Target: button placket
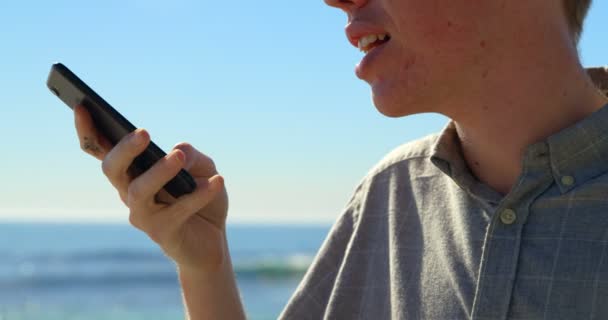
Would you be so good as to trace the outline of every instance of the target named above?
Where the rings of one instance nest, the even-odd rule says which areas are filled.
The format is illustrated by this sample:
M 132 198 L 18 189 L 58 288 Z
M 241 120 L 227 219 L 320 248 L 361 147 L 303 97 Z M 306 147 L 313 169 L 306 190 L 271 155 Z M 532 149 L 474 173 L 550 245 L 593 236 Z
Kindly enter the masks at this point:
M 545 143 L 534 146 L 538 154 L 526 158 L 524 166 L 527 170 L 517 185 L 499 204 L 493 213 L 491 222 L 493 226 L 486 235 L 480 271 L 478 287 L 475 297 L 471 319 L 475 320 L 488 319 L 506 319 L 511 311 L 511 303 L 514 299 L 514 287 L 517 281 L 520 281 L 517 269 L 521 255 L 524 228 L 532 209 L 531 207 L 536 198 L 556 183 L 563 189 L 562 176 L 553 174 L 548 155 L 548 145 Z

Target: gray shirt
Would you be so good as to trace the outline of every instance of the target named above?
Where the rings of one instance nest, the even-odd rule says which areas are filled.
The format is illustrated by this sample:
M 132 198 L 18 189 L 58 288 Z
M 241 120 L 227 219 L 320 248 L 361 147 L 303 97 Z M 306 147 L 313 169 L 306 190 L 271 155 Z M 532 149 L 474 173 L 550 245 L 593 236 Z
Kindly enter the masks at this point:
M 464 161 L 453 122 L 449 123 L 441 132 L 406 144 L 393 151 L 365 177 L 335 224 L 312 265 L 281 316 L 288 319 L 608 319 L 608 105 L 578 123 L 528 147 L 523 160 L 523 172 L 509 194 L 504 197 L 476 179 Z

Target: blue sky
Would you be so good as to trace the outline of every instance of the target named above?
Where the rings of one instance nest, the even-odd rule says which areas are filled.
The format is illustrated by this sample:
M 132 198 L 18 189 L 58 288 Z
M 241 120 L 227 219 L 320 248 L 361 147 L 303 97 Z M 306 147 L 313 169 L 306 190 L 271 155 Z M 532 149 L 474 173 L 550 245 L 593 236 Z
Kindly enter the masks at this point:
M 226 179 L 231 201 L 229 222 L 289 222 L 330 223 L 335 219 L 362 177 L 383 155 L 398 145 L 441 129 L 447 119 L 429 113 L 394 120 L 381 116 L 372 105 L 368 86 L 355 77 L 353 69 L 362 55 L 346 41 L 343 30 L 347 18 L 339 11 L 326 7 L 322 1 L 172 1 L 140 0 L 78 1 L 56 0 L 52 1 L 4 1 L 0 3 L 2 58 L 0 65 L 1 106 L 0 135 L 3 149 L 0 167 L 3 183 L 0 187 L 0 220 L 126 222 L 128 213 L 101 172 L 99 162 L 79 151 L 71 112 L 46 90 L 45 81 L 51 64 L 59 60 L 70 67 L 136 125 L 148 129 L 156 143 L 166 150 L 181 141 L 188 141 L 215 159 Z M 608 46 L 606 40 L 608 2 L 595 1 L 580 47 L 584 66 L 608 64 Z

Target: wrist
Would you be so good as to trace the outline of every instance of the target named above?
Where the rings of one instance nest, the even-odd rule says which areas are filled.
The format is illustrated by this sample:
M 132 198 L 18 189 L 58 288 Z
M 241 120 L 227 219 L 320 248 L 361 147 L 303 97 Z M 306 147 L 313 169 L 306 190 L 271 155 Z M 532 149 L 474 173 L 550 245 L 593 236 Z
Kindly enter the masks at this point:
M 229 271 L 232 272 L 232 268 L 225 265 L 226 264 L 221 264 L 213 267 L 209 266 L 201 267 L 203 266 L 193 266 L 177 265 L 177 271 L 180 279 L 194 279 L 207 281 L 217 279 L 219 274 L 224 274 Z
M 224 246 L 217 254 L 213 254 L 204 259 L 206 261 L 196 261 L 199 263 L 180 263 L 176 261 L 177 270 L 179 275 L 185 277 L 202 279 L 211 277 L 212 278 L 216 278 L 218 274 L 233 273 L 232 265 L 230 255 L 228 249 L 226 240 L 224 240 Z
M 187 311 L 188 319 L 246 319 L 239 295 L 235 276 L 229 258 L 226 263 L 222 264 L 219 268 L 212 270 L 200 267 L 196 267 L 181 265 L 177 265 L 179 280 L 182 288 L 184 301 Z

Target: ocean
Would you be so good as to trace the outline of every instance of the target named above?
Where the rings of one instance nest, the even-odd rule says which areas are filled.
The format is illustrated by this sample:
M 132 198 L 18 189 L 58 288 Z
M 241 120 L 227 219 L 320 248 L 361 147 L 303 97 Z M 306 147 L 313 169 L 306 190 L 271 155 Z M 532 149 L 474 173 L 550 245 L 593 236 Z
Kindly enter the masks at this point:
M 128 225 L 72 224 L 12 224 L 0 224 L 0 320 L 60 320 L 85 319 L 89 320 L 184 319 L 184 313 L 175 266 L 144 233 Z M 329 226 L 258 226 L 236 225 L 228 227 L 228 238 L 239 289 L 248 319 L 276 319 L 294 291 L 329 230 Z

